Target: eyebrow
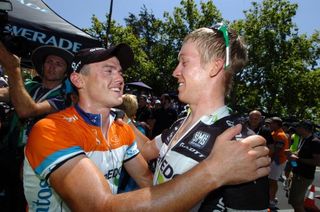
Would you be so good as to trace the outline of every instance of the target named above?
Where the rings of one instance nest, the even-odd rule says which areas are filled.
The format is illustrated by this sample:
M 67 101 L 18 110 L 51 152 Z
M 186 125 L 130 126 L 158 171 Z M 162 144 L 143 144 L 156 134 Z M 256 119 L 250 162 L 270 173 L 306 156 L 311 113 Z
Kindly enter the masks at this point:
M 103 65 L 103 67 L 112 68 L 113 69 L 117 69 L 117 66 L 115 65 L 114 65 L 107 64 Z M 121 65 L 120 66 L 120 70 L 122 70 Z
M 184 57 L 183 53 L 179 52 L 178 57 L 179 62 L 183 56 Z

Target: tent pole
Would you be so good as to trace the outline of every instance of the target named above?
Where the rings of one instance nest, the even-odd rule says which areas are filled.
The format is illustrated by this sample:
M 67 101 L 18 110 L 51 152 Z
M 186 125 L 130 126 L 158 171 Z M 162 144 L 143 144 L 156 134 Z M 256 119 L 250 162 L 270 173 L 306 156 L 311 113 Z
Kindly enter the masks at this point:
M 107 48 L 108 46 L 108 39 L 110 31 L 111 25 L 112 12 L 113 8 L 113 0 L 110 0 L 110 5 L 108 19 L 108 23 L 106 33 L 106 37 L 105 44 Z

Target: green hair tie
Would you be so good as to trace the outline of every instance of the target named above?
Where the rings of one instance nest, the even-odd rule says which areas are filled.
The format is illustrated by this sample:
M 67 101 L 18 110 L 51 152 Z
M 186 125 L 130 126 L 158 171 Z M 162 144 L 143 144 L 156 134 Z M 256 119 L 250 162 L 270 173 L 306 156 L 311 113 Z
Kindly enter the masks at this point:
M 231 62 L 230 53 L 230 44 L 228 32 L 228 26 L 226 24 L 222 23 L 219 23 L 211 27 L 210 28 L 221 32 L 223 36 L 226 48 L 226 55 L 224 68 L 227 69 L 229 66 Z

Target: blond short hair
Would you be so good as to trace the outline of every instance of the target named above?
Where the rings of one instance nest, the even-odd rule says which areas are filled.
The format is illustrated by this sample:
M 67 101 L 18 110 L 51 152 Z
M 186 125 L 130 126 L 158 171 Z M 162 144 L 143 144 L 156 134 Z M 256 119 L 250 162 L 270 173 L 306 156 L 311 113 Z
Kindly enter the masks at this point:
M 204 66 L 208 63 L 215 58 L 221 58 L 225 60 L 226 51 L 226 47 L 224 39 L 222 33 L 217 30 L 209 28 L 200 28 L 195 30 L 186 36 L 183 42 L 183 44 L 189 41 L 195 43 L 197 51 L 199 52 L 201 61 L 201 65 Z M 234 73 L 242 69 L 246 64 L 248 60 L 247 49 L 245 44 L 243 38 L 238 35 L 235 30 L 229 28 L 228 32 L 231 51 L 231 63 L 229 67 L 225 71 L 225 94 L 228 95 L 232 87 L 232 80 Z
M 129 118 L 134 119 L 138 108 L 138 104 L 137 97 L 135 95 L 131 94 L 124 94 L 123 97 L 123 102 L 118 108 L 123 110 Z

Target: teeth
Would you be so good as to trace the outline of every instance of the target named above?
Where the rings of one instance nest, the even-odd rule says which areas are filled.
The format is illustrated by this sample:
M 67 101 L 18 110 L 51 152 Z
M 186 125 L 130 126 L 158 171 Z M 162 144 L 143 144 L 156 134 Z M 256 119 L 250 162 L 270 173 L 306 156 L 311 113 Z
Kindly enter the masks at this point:
M 117 92 L 121 91 L 121 89 L 119 88 L 112 88 L 110 89 Z
M 179 87 L 184 85 L 184 83 L 179 83 L 178 86 Z

